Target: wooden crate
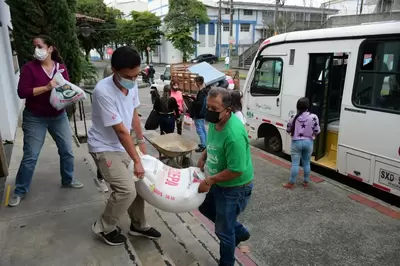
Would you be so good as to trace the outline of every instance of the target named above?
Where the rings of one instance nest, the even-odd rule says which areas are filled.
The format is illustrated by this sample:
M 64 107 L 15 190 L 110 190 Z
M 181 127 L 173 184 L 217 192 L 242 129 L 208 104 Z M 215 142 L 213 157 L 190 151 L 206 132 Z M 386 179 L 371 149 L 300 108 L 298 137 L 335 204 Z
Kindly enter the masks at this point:
M 195 77 L 200 76 L 196 73 L 192 73 L 188 71 L 188 68 L 192 66 L 194 64 L 186 63 L 183 63 L 179 64 L 172 64 L 171 67 L 171 80 L 177 81 L 179 88 L 181 88 L 184 94 L 197 94 L 198 90 L 196 86 L 194 81 Z

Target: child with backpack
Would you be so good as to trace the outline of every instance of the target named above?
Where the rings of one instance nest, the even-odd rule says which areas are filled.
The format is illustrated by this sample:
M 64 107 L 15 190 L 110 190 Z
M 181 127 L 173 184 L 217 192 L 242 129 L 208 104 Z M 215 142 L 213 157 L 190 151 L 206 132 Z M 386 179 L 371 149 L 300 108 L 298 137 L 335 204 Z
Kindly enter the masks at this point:
M 205 85 L 203 76 L 197 76 L 194 81 L 196 85 L 199 90 L 197 94 L 196 98 L 192 106 L 192 113 L 191 115 L 194 120 L 197 134 L 199 135 L 200 141 L 199 147 L 196 150 L 196 152 L 203 152 L 206 148 L 206 144 L 207 134 L 205 126 L 205 119 L 207 108 L 207 99 L 209 87 L 208 89 Z

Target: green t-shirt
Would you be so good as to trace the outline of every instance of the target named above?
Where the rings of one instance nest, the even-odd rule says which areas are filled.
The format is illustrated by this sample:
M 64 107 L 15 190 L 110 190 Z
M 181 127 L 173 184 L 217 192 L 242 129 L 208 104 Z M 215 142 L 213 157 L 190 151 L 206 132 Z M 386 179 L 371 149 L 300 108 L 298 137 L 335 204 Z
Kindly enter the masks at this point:
M 222 187 L 231 187 L 243 185 L 249 183 L 254 177 L 254 172 L 252 162 L 250 146 L 246 130 L 243 124 L 233 113 L 222 130 L 218 132 L 215 128 L 215 124 L 209 124 L 209 127 L 207 139 L 207 159 L 206 164 L 208 172 L 211 176 L 219 173 L 227 169 L 233 172 L 241 172 L 242 174 L 235 179 L 217 184 Z

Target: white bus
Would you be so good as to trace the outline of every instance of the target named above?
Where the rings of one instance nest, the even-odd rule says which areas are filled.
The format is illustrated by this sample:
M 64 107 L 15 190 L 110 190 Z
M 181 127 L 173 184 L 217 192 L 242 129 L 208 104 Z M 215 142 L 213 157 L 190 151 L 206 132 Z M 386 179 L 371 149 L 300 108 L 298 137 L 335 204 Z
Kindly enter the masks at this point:
M 290 155 L 291 136 L 286 133 L 286 125 L 290 117 L 296 113 L 296 103 L 298 99 L 305 96 L 310 99 L 310 111 L 318 115 L 321 123 L 321 134 L 315 139 L 313 163 L 335 170 L 351 178 L 367 183 L 387 192 L 400 196 L 400 22 L 375 24 L 287 33 L 272 37 L 263 42 L 251 67 L 243 89 L 244 97 L 243 103 L 250 139 L 264 138 L 266 149 L 271 152 L 283 152 Z

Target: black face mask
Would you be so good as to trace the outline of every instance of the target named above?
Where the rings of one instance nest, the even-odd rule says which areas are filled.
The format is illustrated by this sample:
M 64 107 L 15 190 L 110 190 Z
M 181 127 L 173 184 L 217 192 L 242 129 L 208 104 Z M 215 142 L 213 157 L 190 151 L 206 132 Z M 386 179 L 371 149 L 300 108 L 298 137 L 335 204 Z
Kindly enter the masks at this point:
M 220 115 L 222 112 L 223 111 L 219 112 L 208 110 L 207 110 L 205 120 L 208 122 L 215 124 L 219 123 L 221 119 L 220 116 Z

